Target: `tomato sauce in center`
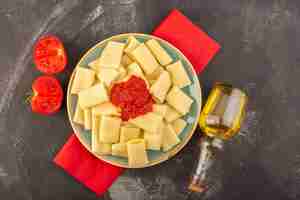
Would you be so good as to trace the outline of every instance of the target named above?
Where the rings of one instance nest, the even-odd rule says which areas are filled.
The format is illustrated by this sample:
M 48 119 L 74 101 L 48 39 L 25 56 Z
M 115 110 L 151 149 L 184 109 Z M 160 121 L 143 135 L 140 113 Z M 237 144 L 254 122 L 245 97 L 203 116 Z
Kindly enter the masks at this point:
M 121 117 L 123 121 L 128 121 L 128 120 L 145 114 L 152 111 L 154 102 L 152 97 L 147 87 L 146 83 L 143 79 L 133 75 L 127 81 L 119 83 L 114 84 L 111 90 L 111 102 L 116 106 L 121 107 Z

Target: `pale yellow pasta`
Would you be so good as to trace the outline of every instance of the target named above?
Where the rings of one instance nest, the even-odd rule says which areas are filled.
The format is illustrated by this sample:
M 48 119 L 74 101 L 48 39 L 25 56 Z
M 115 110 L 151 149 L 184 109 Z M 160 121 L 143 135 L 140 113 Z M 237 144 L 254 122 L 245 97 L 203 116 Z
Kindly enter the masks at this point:
M 127 44 L 114 41 L 108 41 L 100 56 L 88 64 L 89 69 L 80 67 L 76 69 L 74 78 L 71 89 L 71 94 L 78 94 L 78 100 L 73 119 L 74 122 L 81 125 L 87 130 L 91 130 L 92 141 L 91 146 L 93 152 L 99 155 L 109 155 L 127 158 L 129 167 L 141 167 L 149 163 L 147 150 L 164 151 L 165 153 L 181 142 L 179 136 L 187 125 L 187 122 L 180 117 L 189 112 L 191 106 L 194 100 L 184 92 L 181 88 L 190 85 L 191 81 L 181 61 L 173 62 L 172 58 L 156 39 L 151 39 L 144 43 L 139 42 L 134 36 L 128 37 Z M 121 121 L 121 109 L 112 104 L 109 97 L 109 92 L 113 84 L 126 81 L 133 75 L 142 78 L 145 82 L 155 102 L 152 112 L 150 112 L 127 121 Z
M 154 84 L 156 80 L 148 79 L 147 79 L 150 86 Z
M 148 132 L 144 132 L 144 138 L 146 142 L 146 148 L 150 150 L 160 150 L 162 146 L 162 136 L 164 135 L 160 134 L 153 134 Z
M 150 92 L 155 98 L 157 100 L 161 103 L 163 103 L 166 97 L 167 93 L 169 90 L 171 86 L 171 79 L 169 73 L 166 71 L 165 71 L 161 73 L 159 77 L 152 85 L 150 89 Z
M 191 106 L 193 102 L 193 99 L 184 93 L 181 89 L 176 86 L 174 86 L 167 95 L 166 100 L 168 103 L 170 105 L 180 113 L 183 115 L 184 115 L 189 112 Z
M 91 139 L 92 140 L 91 145 L 92 152 L 96 152 L 95 153 L 98 151 L 99 147 L 99 142 L 100 144 L 99 137 L 99 133 L 98 131 L 96 132 L 92 132 Z
M 120 65 L 119 70 L 118 68 L 119 74 L 117 79 L 120 80 L 127 76 L 127 72 L 123 65 Z
M 166 121 L 170 123 L 171 122 L 181 117 L 182 115 L 175 110 L 171 107 L 169 105 L 165 105 L 167 106 L 167 110 L 165 116 L 164 116 Z
M 89 88 L 94 83 L 95 79 L 95 72 L 92 70 L 86 68 L 78 67 L 76 70 L 74 79 L 72 85 L 71 90 L 71 94 L 76 94 L 85 89 Z
M 103 143 L 99 141 L 99 135 L 97 134 L 92 134 L 92 152 L 93 152 L 99 155 L 110 155 L 112 152 L 112 144 L 108 143 Z
M 178 61 L 174 63 L 169 65 L 166 67 L 169 72 L 170 72 L 172 79 L 172 81 L 174 85 L 180 87 L 178 88 L 182 88 L 191 84 L 191 80 L 190 80 L 188 75 L 185 69 L 180 60 L 178 60 Z
M 127 68 L 129 76 L 130 75 L 135 75 L 142 78 L 145 78 L 142 70 L 139 65 L 135 62 L 131 63 Z
M 92 125 L 91 134 L 95 134 L 95 135 L 99 133 L 100 122 L 100 118 L 102 117 L 98 116 L 92 114 Z
M 88 66 L 92 69 L 96 71 L 98 70 L 100 66 L 99 65 L 99 59 L 95 59 L 95 60 L 89 63 L 88 62 Z
M 84 125 L 84 115 L 83 111 L 79 105 L 78 101 L 75 109 L 74 118 L 73 116 L 73 121 L 78 124 Z
M 127 70 L 128 75 L 128 79 L 131 75 L 134 75 L 143 79 L 146 83 L 146 84 L 148 88 L 149 84 L 145 76 L 144 76 L 143 72 L 140 67 L 136 62 L 134 62 L 127 67 L 128 71 Z
M 160 150 L 162 146 L 163 137 L 164 131 L 164 124 L 165 123 L 161 122 L 159 129 L 157 133 L 158 134 L 155 134 L 145 131 L 143 136 L 145 140 L 146 144 L 146 148 L 152 150 Z
M 157 133 L 161 122 L 162 122 L 163 117 L 159 115 L 152 112 L 150 112 L 144 115 L 140 116 L 139 116 L 133 119 L 130 119 L 129 122 L 146 131 L 153 133 Z
M 111 154 L 114 156 L 125 157 L 127 158 L 128 157 L 127 148 L 127 144 L 125 143 L 115 143 L 117 144 L 112 144 L 112 150 Z
M 131 167 L 137 167 L 145 165 L 148 163 L 149 163 L 147 154 L 146 149 L 145 139 L 135 139 L 128 142 L 127 143 L 128 161 L 128 165 Z
M 109 143 L 104 143 L 100 142 L 99 134 L 100 135 L 99 129 L 101 118 L 98 116 L 92 116 L 92 146 L 91 144 L 92 150 L 93 152 L 99 155 L 110 155 L 111 153 L 111 144 Z
M 89 108 L 85 109 L 84 110 L 84 128 L 87 130 L 91 130 L 92 124 L 92 120 L 91 109 L 87 109 Z
M 134 62 L 128 55 L 124 54 L 123 55 L 121 60 L 121 64 L 125 67 L 126 67 L 132 63 Z
M 100 142 L 109 143 L 115 143 L 119 142 L 120 131 L 121 119 L 116 117 L 104 116 L 102 118 L 101 116 L 100 127 Z
M 163 141 L 163 151 L 165 152 L 169 150 L 179 143 L 180 143 L 180 139 L 179 138 L 175 132 L 170 124 L 165 124 L 164 128 Z
M 186 121 L 180 118 L 172 122 L 172 126 L 174 130 L 177 135 L 181 133 L 184 129 L 186 127 L 187 123 Z
M 124 43 L 112 41 L 109 41 L 103 50 L 99 59 L 99 64 L 100 68 L 104 67 L 113 68 L 118 68 L 120 65 L 123 52 L 125 45 Z
M 161 66 L 159 66 L 154 72 L 148 75 L 146 75 L 147 80 L 149 81 L 153 81 L 157 80 L 162 72 L 165 71 L 163 67 Z
M 116 80 L 115 83 L 119 83 L 123 82 L 128 81 L 131 76 L 132 75 L 127 74 L 126 76 L 121 79 Z
M 128 53 L 132 51 L 138 46 L 140 45 L 140 43 L 134 36 L 130 36 L 127 40 L 127 42 L 126 46 L 124 50 L 124 52 Z
M 164 104 L 153 104 L 153 112 L 158 114 L 162 116 L 163 117 L 165 117 L 167 113 L 168 106 Z
M 87 89 L 81 91 L 78 95 L 78 99 L 80 107 L 84 109 L 90 107 L 94 106 L 101 103 L 109 101 L 109 99 L 106 88 L 105 87 L 102 83 L 98 83 L 93 86 Z
M 136 128 L 138 128 L 138 127 L 131 123 L 127 121 L 122 121 L 122 125 L 121 123 L 122 127 Z
M 101 80 L 108 88 L 112 83 L 113 81 L 117 79 L 120 73 L 117 69 L 109 68 L 107 68 L 103 67 L 99 69 L 97 75 L 98 79 Z
M 97 116 L 102 115 L 108 115 L 119 116 L 121 115 L 120 110 L 119 108 L 114 105 L 110 102 L 107 102 L 100 104 L 93 107 L 92 108 L 92 114 Z
M 120 136 L 120 143 L 125 143 L 130 140 L 139 138 L 141 132 L 139 128 L 129 127 L 121 127 Z
M 141 65 L 142 68 L 145 73 L 146 74 L 150 74 L 154 72 L 159 66 L 159 64 L 154 57 L 150 51 L 146 46 L 144 43 L 142 43 L 132 51 L 130 52 L 130 56 Z
M 146 42 L 147 47 L 148 47 L 159 62 L 160 64 L 164 66 L 170 64 L 172 62 L 172 58 L 171 57 L 164 48 L 160 45 L 158 41 L 154 39 L 151 39 Z

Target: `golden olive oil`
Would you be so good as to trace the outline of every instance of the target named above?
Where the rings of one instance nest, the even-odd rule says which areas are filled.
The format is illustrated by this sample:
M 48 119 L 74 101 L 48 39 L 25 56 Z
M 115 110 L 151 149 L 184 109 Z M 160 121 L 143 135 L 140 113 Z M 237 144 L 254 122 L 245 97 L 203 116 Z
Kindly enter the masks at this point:
M 237 134 L 241 126 L 245 113 L 245 108 L 247 101 L 247 97 L 244 92 L 238 89 L 234 88 L 230 85 L 222 83 L 216 83 L 211 92 L 203 109 L 199 120 L 199 124 L 203 132 L 207 135 L 211 137 L 216 137 L 222 139 L 227 139 Z

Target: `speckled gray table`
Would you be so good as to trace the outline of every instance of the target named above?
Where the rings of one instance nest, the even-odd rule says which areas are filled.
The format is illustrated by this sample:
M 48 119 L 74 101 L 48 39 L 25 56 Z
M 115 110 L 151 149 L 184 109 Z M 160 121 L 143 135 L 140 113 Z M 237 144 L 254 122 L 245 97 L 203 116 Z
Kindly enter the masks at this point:
M 222 50 L 209 65 L 206 71 L 199 77 L 206 95 L 214 80 L 224 80 L 246 89 L 250 96 L 250 104 L 246 122 L 241 134 L 228 144 L 221 160 L 221 164 L 214 175 L 215 184 L 205 196 L 188 195 L 185 189 L 191 167 L 195 159 L 197 138 L 199 130 L 193 139 L 176 157 L 158 166 L 140 170 L 128 170 L 111 188 L 102 198 L 108 200 L 171 200 L 200 199 L 223 200 L 300 199 L 300 105 L 299 87 L 300 83 L 300 2 L 295 0 L 165 0 L 14 0 L 1 0 L 0 5 L 0 126 L 0 198 L 12 200 L 17 199 L 27 200 L 62 199 L 98 199 L 94 194 L 83 187 L 51 162 L 53 157 L 71 133 L 65 109 L 55 116 L 49 117 L 42 117 L 31 113 L 29 108 L 24 102 L 24 94 L 30 90 L 31 81 L 40 74 L 34 69 L 31 57 L 32 45 L 41 34 L 48 33 L 56 33 L 65 42 L 69 57 L 69 64 L 65 73 L 58 76 L 65 85 L 73 67 L 84 52 L 96 42 L 117 33 L 130 32 L 142 32 L 149 33 L 167 14 L 170 9 L 175 7 L 180 9 L 195 23 L 200 25 L 223 46 Z

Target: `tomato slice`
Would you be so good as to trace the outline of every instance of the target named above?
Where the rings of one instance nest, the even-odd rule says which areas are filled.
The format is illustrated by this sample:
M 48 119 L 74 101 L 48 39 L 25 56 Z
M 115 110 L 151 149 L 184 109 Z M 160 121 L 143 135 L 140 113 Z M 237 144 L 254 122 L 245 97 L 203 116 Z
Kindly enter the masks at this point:
M 67 58 L 65 50 L 63 44 L 58 37 L 52 35 L 48 35 L 40 38 L 37 42 L 34 49 L 34 61 L 36 66 L 38 70 L 46 74 L 54 74 L 63 71 L 66 66 L 67 62 Z
M 32 85 L 32 89 L 34 94 L 31 100 L 31 105 L 32 111 L 41 114 L 46 114 L 44 115 L 52 114 L 58 111 L 60 108 L 62 104 L 63 98 L 63 91 L 61 86 L 58 80 L 55 78 L 51 76 L 40 76 L 34 81 Z

